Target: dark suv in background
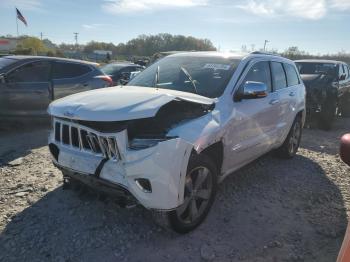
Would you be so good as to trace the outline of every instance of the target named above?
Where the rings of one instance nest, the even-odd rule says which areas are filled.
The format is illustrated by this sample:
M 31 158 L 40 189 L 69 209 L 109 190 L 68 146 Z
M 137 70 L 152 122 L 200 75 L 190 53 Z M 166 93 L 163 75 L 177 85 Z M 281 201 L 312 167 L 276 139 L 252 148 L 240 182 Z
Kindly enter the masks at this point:
M 339 114 L 344 117 L 350 117 L 350 73 L 348 65 L 345 63 L 340 61 L 326 60 L 299 60 L 295 62 L 299 70 L 302 79 L 305 85 L 307 92 L 307 98 L 306 102 L 307 108 L 307 118 L 318 122 L 319 126 L 324 129 L 329 129 L 331 128 L 334 117 Z
M 51 101 L 65 96 L 84 91 L 111 86 L 112 82 L 111 78 L 107 76 L 98 68 L 98 64 L 83 61 L 60 58 L 31 56 L 6 56 L 0 58 L 0 118 L 19 116 L 47 116 L 46 109 Z
M 123 85 L 127 84 L 130 79 L 130 76 L 132 72 L 140 71 L 144 70 L 145 67 L 137 64 L 124 62 L 114 62 L 116 63 L 112 63 L 102 66 L 101 69 L 104 73 L 112 78 L 114 86 L 115 85 Z

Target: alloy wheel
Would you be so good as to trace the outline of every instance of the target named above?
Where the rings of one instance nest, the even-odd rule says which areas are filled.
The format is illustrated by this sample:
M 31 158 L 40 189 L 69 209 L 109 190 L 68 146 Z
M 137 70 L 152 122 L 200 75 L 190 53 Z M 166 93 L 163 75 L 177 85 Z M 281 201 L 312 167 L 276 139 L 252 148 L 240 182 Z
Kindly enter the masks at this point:
M 296 121 L 292 129 L 292 131 L 289 142 L 289 150 L 290 154 L 294 154 L 297 150 L 300 142 L 301 134 L 301 125 L 299 121 Z
M 208 207 L 210 197 L 212 193 L 213 187 L 213 178 L 210 170 L 205 167 L 201 166 L 193 169 L 188 173 L 186 177 L 184 197 L 184 202 L 176 211 L 177 216 L 180 221 L 186 224 L 191 224 L 195 222 L 205 212 L 207 205 Z

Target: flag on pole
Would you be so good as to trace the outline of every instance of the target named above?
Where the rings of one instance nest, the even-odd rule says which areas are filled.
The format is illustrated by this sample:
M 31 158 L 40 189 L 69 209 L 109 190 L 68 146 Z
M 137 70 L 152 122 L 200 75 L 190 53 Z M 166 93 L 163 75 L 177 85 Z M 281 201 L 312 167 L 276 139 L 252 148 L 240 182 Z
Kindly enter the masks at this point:
M 17 19 L 21 20 L 27 27 L 27 23 L 26 20 L 19 10 L 16 8 L 17 15 Z

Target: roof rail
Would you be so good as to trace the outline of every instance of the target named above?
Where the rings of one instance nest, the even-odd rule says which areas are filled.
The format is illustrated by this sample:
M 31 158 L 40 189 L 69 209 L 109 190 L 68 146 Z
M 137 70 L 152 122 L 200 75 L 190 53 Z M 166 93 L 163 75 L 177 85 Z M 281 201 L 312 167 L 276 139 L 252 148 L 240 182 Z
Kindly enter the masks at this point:
M 254 51 L 249 54 L 251 54 L 266 55 L 277 56 L 281 57 L 279 56 L 281 55 L 268 52 L 258 51 Z

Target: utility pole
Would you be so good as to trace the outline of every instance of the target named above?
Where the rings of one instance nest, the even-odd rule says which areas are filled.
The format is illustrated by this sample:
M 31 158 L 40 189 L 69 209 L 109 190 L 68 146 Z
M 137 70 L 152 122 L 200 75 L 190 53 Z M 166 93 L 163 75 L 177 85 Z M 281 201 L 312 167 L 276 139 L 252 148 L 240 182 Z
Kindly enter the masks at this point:
M 270 40 L 265 40 L 264 43 L 264 51 L 266 51 L 266 46 L 269 41 Z
M 77 32 L 72 33 L 74 34 L 74 36 L 76 47 L 78 44 L 78 34 L 80 33 Z
M 43 34 L 44 33 L 40 32 L 40 36 L 41 42 L 43 39 Z

